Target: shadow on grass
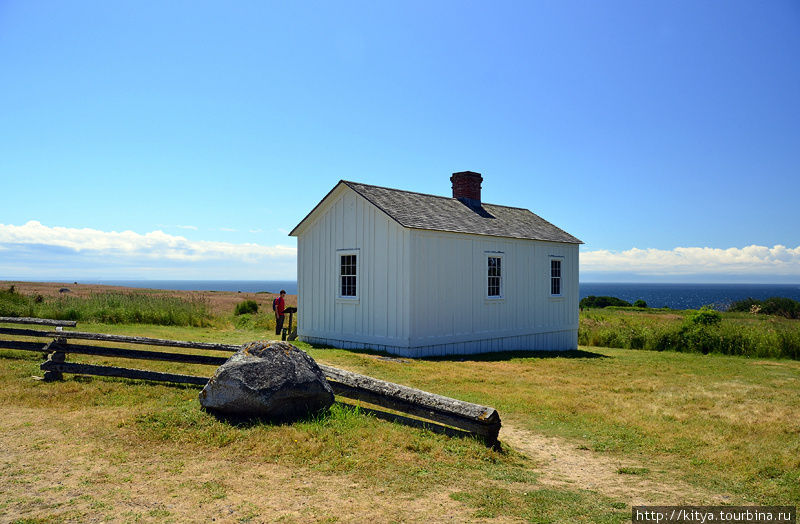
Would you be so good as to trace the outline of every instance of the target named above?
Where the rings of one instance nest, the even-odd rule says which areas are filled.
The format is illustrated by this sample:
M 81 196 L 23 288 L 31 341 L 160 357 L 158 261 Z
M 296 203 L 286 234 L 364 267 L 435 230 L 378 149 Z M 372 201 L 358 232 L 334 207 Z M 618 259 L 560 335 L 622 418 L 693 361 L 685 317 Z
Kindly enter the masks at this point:
M 117 382 L 126 383 L 130 385 L 162 386 L 174 389 L 187 390 L 201 390 L 203 386 L 195 384 L 188 384 L 165 381 L 161 381 L 137 379 L 132 379 L 123 377 L 99 376 L 73 374 L 69 374 L 69 380 L 80 383 L 107 382 Z
M 355 415 L 370 416 L 382 420 L 399 424 L 412 428 L 426 430 L 451 437 L 475 439 L 499 451 L 503 450 L 498 441 L 489 441 L 473 433 L 427 420 L 410 417 L 398 413 L 360 406 L 339 401 L 335 401 L 335 406 Z M 269 418 L 222 413 L 218 411 L 202 408 L 207 413 L 222 423 L 226 424 L 239 429 L 247 429 L 261 425 L 280 426 L 306 422 L 318 422 L 332 416 L 330 409 L 304 414 L 300 416 Z
M 546 350 L 523 350 L 496 352 L 487 353 L 421 357 L 400 357 L 387 352 L 369 349 L 344 349 L 322 344 L 307 344 L 311 348 L 317 350 L 334 349 L 360 355 L 373 356 L 392 361 L 416 360 L 435 361 L 454 361 L 461 362 L 474 361 L 478 362 L 499 361 L 528 358 L 533 359 L 542 359 L 565 358 L 570 359 L 585 358 L 612 358 L 602 354 L 583 350 L 550 351 Z
M 575 359 L 604 358 L 611 358 L 606 355 L 583 350 L 550 351 L 542 350 L 521 350 L 519 351 L 510 351 L 462 355 L 434 356 L 421 358 L 420 360 L 437 361 L 474 361 L 478 362 L 497 361 L 503 361 L 515 359 L 552 359 L 556 358 Z
M 316 412 L 311 412 L 297 416 L 287 416 L 270 418 L 241 414 L 224 413 L 217 410 L 209 409 L 201 406 L 201 410 L 223 423 L 239 429 L 245 429 L 265 425 L 272 426 L 291 425 L 297 423 L 318 421 L 331 415 L 328 409 Z

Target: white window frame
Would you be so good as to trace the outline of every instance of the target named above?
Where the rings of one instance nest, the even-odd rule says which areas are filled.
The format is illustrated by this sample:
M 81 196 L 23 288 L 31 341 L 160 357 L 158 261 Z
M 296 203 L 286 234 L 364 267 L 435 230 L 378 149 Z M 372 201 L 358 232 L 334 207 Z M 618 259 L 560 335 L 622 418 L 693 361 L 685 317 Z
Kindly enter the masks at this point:
M 564 257 L 552 255 L 549 258 L 550 262 L 548 266 L 549 274 L 549 280 L 550 297 L 563 297 L 563 289 L 564 281 L 563 277 Z M 553 293 L 553 283 L 557 277 L 558 280 L 559 293 Z M 558 262 L 558 276 L 553 276 L 553 261 Z
M 503 252 L 485 251 L 485 259 L 484 268 L 486 280 L 485 281 L 485 291 L 487 300 L 501 300 L 505 298 L 504 287 L 506 266 Z M 499 295 L 489 295 L 490 278 L 492 278 L 489 274 L 489 258 L 498 258 L 500 262 L 499 289 Z
M 337 250 L 335 259 L 337 279 L 336 280 L 336 295 L 337 300 L 348 302 L 358 302 L 360 295 L 360 278 L 361 280 L 360 264 L 361 258 L 359 249 L 347 249 L 345 250 Z M 342 256 L 355 256 L 355 280 L 355 295 L 351 296 L 342 294 L 342 278 L 343 276 L 341 272 L 342 266 Z

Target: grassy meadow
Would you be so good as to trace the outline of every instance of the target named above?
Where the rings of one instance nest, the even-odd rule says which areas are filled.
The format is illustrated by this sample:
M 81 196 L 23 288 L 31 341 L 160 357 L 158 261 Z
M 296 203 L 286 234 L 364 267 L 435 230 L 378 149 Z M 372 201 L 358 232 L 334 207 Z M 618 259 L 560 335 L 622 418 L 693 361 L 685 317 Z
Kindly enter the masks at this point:
M 636 350 L 596 347 L 610 341 L 592 336 L 616 330 L 679 329 L 687 324 L 684 313 L 592 310 L 582 313 L 581 350 L 563 353 L 522 352 L 443 359 L 384 359 L 379 355 L 297 344 L 320 362 L 496 408 L 503 419 L 502 450 L 493 450 L 472 439 L 448 437 L 375 419 L 349 403 L 336 404 L 330 413 L 290 425 L 225 423 L 202 411 L 196 398 L 200 388 L 68 375 L 63 382 L 45 383 L 29 378 L 39 374 L 40 355 L 0 349 L 0 418 L 4 440 L 0 450 L 0 521 L 41 522 L 100 520 L 155 522 L 210 521 L 359 522 L 364 521 L 629 522 L 631 504 L 799 504 L 800 495 L 800 362 L 771 354 L 742 356 L 696 350 L 653 351 L 644 344 Z M 209 324 L 166 325 L 79 321 L 79 330 L 186 340 L 238 343 L 273 337 L 251 317 L 239 321 L 231 316 L 211 315 Z M 70 355 L 68 360 L 211 376 L 213 367 Z M 796 326 L 744 314 L 729 314 L 715 329 L 727 324 L 791 331 Z
M 586 309 L 580 314 L 579 344 L 615 348 L 724 354 L 760 358 L 787 358 L 800 360 L 800 320 L 783 318 L 779 316 L 738 312 L 710 313 L 720 319 L 710 323 L 695 322 L 698 311 L 658 310 L 631 308 L 604 308 L 600 309 Z

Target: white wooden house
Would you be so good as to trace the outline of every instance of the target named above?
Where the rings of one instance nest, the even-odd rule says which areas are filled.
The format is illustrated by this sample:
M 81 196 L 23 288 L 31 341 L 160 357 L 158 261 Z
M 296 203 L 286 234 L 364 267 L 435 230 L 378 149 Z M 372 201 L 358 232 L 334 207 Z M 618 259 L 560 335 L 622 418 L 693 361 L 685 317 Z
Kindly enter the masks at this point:
M 290 233 L 298 241 L 298 335 L 301 340 L 344 348 L 372 348 L 407 357 L 462 354 L 514 350 L 568 350 L 577 348 L 578 318 L 578 260 L 581 241 L 526 209 L 482 203 L 480 196 L 482 177 L 479 173 L 465 172 L 452 174 L 453 198 L 429 195 L 341 180 Z

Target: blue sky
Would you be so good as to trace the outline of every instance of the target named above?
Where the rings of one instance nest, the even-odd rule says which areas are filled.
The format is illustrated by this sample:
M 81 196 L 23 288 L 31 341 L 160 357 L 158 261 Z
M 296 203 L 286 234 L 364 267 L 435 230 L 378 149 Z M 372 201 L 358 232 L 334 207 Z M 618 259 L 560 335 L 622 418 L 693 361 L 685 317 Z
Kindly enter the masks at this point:
M 341 179 L 449 196 L 451 172 L 469 170 L 483 173 L 483 201 L 528 208 L 583 240 L 581 280 L 800 282 L 800 219 L 800 2 L 778 1 L 605 2 L 161 2 L 0 2 L 0 279 L 294 279 L 296 242 L 285 234 Z

